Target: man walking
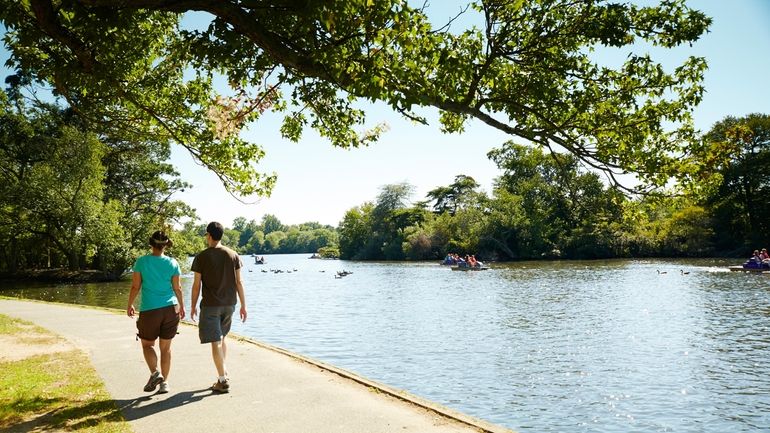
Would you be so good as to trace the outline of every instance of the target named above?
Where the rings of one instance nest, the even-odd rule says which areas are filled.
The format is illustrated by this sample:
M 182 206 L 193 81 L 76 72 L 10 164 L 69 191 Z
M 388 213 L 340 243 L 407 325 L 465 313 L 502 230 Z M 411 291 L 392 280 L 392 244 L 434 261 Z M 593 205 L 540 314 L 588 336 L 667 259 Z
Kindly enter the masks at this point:
M 208 248 L 201 252 L 194 258 L 191 269 L 195 273 L 191 294 L 191 319 L 195 320 L 198 300 L 202 287 L 202 297 L 200 305 L 199 335 L 201 344 L 210 343 L 214 363 L 219 377 L 211 388 L 214 392 L 228 393 L 230 385 L 226 367 L 226 359 L 227 349 L 225 339 L 230 329 L 237 299 L 240 304 L 240 319 L 245 322 L 247 315 L 244 290 L 241 280 L 240 271 L 243 264 L 237 252 L 220 244 L 224 231 L 222 224 L 212 221 L 206 228 L 206 237 Z

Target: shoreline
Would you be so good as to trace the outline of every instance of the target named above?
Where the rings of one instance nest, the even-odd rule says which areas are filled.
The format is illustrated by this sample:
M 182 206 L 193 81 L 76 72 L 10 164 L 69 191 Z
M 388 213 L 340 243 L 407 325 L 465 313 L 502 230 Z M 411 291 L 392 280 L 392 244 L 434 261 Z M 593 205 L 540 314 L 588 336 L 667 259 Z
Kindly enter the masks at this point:
M 453 411 L 417 398 L 410 400 L 407 392 L 385 387 L 347 372 L 305 357 L 237 336 L 228 342 L 229 350 L 228 364 L 233 374 L 233 391 L 225 395 L 215 395 L 207 388 L 213 368 L 209 351 L 202 349 L 193 325 L 182 326 L 174 341 L 175 360 L 171 377 L 172 392 L 168 394 L 148 394 L 141 392 L 141 386 L 146 380 L 146 367 L 133 331 L 134 327 L 130 320 L 113 310 L 77 305 L 0 299 L 0 313 L 32 322 L 47 329 L 53 329 L 90 355 L 91 361 L 106 384 L 107 388 L 136 433 L 150 433 L 162 430 L 170 433 L 222 429 L 221 420 L 206 414 L 236 411 L 242 415 L 241 423 L 227 426 L 232 433 L 251 433 L 254 425 L 261 425 L 264 431 L 286 432 L 305 431 L 352 433 L 363 431 L 386 433 L 397 431 L 428 433 L 512 433 L 509 429 Z M 99 323 L 100 329 L 98 335 L 93 332 L 93 323 Z
M 9 283 L 17 282 L 74 284 L 91 283 L 114 282 L 123 280 L 122 276 L 115 277 L 114 275 L 97 270 L 71 270 L 64 268 L 54 268 L 50 269 L 30 269 L 18 271 L 14 273 L 0 273 L 0 282 Z

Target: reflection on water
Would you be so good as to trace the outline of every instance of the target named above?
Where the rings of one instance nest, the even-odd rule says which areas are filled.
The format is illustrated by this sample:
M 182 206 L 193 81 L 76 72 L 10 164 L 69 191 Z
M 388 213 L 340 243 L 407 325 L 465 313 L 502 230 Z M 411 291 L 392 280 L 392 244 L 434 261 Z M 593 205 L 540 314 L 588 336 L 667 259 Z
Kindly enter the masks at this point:
M 244 274 L 250 320 L 234 325 L 234 331 L 338 366 L 521 432 L 683 432 L 770 431 L 770 276 L 737 274 L 722 271 L 730 263 L 713 260 L 681 261 L 623 261 L 501 264 L 486 272 L 454 272 L 433 263 L 361 263 L 307 259 L 307 255 L 267 256 L 267 265 L 256 265 L 246 256 Z M 130 282 L 107 284 L 16 288 L 3 294 L 124 309 Z M 187 274 L 182 280 L 188 301 L 191 278 Z M 341 269 L 354 272 L 343 278 L 334 278 Z

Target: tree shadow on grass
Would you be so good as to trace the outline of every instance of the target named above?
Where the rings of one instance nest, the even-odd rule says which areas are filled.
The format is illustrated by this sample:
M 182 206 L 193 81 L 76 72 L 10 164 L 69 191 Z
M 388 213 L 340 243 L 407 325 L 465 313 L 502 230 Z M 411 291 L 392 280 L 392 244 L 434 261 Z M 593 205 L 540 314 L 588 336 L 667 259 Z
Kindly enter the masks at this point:
M 144 418 L 170 409 L 199 401 L 208 396 L 214 395 L 209 388 L 199 390 L 180 392 L 147 405 L 142 404 L 153 399 L 151 395 L 128 400 L 114 400 L 108 399 L 79 404 L 71 404 L 64 407 L 55 408 L 36 415 L 24 421 L 17 421 L 12 425 L 0 425 L 0 433 L 26 433 L 34 430 L 41 431 L 75 431 L 106 423 L 128 421 Z M 19 404 L 45 410 L 45 406 L 58 405 L 62 403 L 62 399 L 51 399 L 45 402 L 17 402 Z
M 98 400 L 85 403 L 71 403 L 63 407 L 57 407 L 35 415 L 25 420 L 0 428 L 0 433 L 11 433 L 36 431 L 72 431 L 112 422 L 120 423 L 124 420 L 116 405 L 114 400 Z M 51 405 L 60 406 L 63 400 L 57 398 Z M 49 409 L 40 407 L 41 410 Z

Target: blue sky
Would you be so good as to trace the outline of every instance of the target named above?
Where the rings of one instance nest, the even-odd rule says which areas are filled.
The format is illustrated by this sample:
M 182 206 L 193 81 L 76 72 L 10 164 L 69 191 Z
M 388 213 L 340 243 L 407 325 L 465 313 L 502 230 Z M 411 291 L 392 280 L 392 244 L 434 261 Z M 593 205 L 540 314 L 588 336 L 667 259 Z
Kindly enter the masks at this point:
M 280 138 L 278 118 L 265 117 L 246 131 L 244 137 L 262 145 L 268 153 L 259 167 L 262 171 L 278 173 L 278 181 L 271 197 L 245 199 L 253 204 L 243 204 L 228 194 L 215 176 L 196 164 L 183 148 L 174 148 L 172 162 L 192 188 L 176 196 L 195 208 L 202 221 L 218 220 L 228 226 L 236 216 L 259 221 L 266 214 L 274 214 L 286 225 L 313 221 L 336 226 L 350 208 L 375 199 L 382 185 L 406 181 L 415 186 L 414 200 L 423 200 L 428 190 L 451 183 L 457 174 L 472 175 L 488 192 L 500 171 L 486 158 L 487 152 L 511 138 L 479 122 L 469 124 L 464 134 L 446 135 L 441 133 L 436 119 L 438 111 L 427 109 L 421 112 L 432 122 L 429 126 L 417 125 L 399 117 L 382 104 L 365 105 L 369 126 L 384 122 L 390 126 L 378 143 L 365 148 L 346 150 L 335 148 L 312 131 L 307 130 L 299 144 Z M 681 47 L 670 52 L 654 51 L 653 58 L 671 67 L 688 55 L 707 57 L 709 65 L 705 78 L 706 93 L 703 102 L 695 111 L 695 126 L 706 132 L 715 122 L 729 115 L 738 117 L 755 112 L 770 114 L 770 88 L 767 78 L 770 68 L 770 0 L 689 0 L 690 6 L 702 10 L 714 20 L 709 33 L 691 47 Z M 434 1 L 431 9 L 434 22 L 442 22 L 460 8 L 460 3 Z M 0 60 L 7 58 L 7 52 L 2 52 Z

